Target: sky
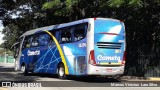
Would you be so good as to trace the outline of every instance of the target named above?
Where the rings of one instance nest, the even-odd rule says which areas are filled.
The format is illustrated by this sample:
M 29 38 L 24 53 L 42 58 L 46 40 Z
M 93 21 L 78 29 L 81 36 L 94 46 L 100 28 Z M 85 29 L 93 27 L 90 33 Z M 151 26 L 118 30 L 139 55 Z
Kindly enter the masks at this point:
M 4 36 L 1 32 L 3 28 L 2 21 L 0 19 L 0 44 L 4 42 L 4 40 L 2 40 L 3 36 Z

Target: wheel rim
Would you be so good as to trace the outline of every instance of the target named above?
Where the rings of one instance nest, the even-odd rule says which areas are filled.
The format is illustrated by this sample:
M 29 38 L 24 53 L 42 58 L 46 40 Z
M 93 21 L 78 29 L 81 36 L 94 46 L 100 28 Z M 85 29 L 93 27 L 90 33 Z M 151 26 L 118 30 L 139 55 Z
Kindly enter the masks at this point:
M 25 72 L 25 66 L 22 66 L 21 69 L 22 72 Z
M 60 67 L 59 71 L 59 75 L 62 76 L 64 75 L 64 68 L 62 67 Z

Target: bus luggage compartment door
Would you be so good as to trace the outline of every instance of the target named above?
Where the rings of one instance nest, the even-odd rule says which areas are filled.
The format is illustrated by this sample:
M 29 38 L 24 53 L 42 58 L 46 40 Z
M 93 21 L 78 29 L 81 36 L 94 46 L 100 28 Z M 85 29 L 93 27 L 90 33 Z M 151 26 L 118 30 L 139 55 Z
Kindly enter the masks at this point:
M 86 65 L 87 67 L 86 62 L 85 56 L 79 56 L 75 58 L 74 59 L 74 69 L 75 75 L 82 75 L 87 73 L 87 69 Z

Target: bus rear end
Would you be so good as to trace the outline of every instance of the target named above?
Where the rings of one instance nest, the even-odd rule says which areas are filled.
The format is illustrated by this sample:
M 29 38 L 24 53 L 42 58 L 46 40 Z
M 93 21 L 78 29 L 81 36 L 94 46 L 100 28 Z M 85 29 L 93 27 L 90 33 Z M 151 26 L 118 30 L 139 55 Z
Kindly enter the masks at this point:
M 119 21 L 120 20 L 108 19 L 102 19 L 98 18 L 93 20 L 94 23 L 91 24 L 92 29 L 91 27 L 90 31 L 92 32 L 88 33 L 91 35 L 87 35 L 88 40 L 87 43 L 88 49 L 87 47 L 88 53 L 88 75 L 105 75 L 107 76 L 120 75 L 124 73 L 125 59 L 125 30 L 123 22 Z

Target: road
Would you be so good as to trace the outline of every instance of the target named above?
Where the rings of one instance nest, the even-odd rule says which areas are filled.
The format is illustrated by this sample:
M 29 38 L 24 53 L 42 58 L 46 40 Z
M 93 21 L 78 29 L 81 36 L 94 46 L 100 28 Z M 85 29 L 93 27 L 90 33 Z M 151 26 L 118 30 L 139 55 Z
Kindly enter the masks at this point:
M 120 81 L 112 78 L 100 77 L 68 77 L 68 79 L 64 80 L 58 79 L 56 75 L 46 74 L 30 74 L 26 76 L 23 75 L 19 72 L 15 72 L 12 66 L 13 65 L 5 65 L 0 64 L 0 82 L 8 81 L 9 82 L 11 81 L 15 83 L 40 83 L 42 87 L 36 89 L 41 90 L 65 90 L 63 89 L 72 90 L 77 90 L 86 89 L 88 90 L 88 88 L 92 90 L 98 90 L 96 89 L 107 90 L 105 89 L 115 90 L 119 89 L 120 90 L 129 90 L 127 89 L 134 90 L 160 90 L 160 86 L 158 87 L 146 87 L 148 86 L 142 87 L 126 87 L 120 86 L 116 87 L 116 85 L 125 85 L 125 83 L 129 84 L 130 83 L 132 84 L 141 82 L 144 83 L 148 83 L 148 82 L 144 80 L 144 81 L 139 80 L 134 82 L 130 80 L 122 80 Z M 18 86 L 19 87 L 4 88 L 0 88 L 0 90 L 23 90 L 21 89 L 26 90 L 30 89 L 31 90 L 35 89 L 36 88 L 22 88 Z M 46 87 L 50 87 L 51 88 L 46 88 Z M 155 85 L 157 83 L 156 81 Z M 152 83 L 154 83 L 153 81 Z M 111 85 L 112 83 L 112 87 Z
M 79 81 L 79 83 L 82 82 L 91 82 L 89 83 L 104 82 L 102 83 L 107 82 L 119 82 L 118 80 L 110 78 L 100 77 L 96 78 L 88 77 L 76 77 L 70 76 L 66 79 L 64 80 L 58 79 L 57 75 L 47 74 L 33 74 L 31 73 L 25 76 L 22 74 L 21 73 L 21 72 L 14 71 L 13 65 L 7 64 L 9 65 L 2 66 L 2 64 L 0 64 L 0 79 L 1 83 L 3 81 L 20 81 L 29 82 L 44 81 L 52 81 L 54 82 L 59 81 L 63 82 L 62 81 L 66 82 L 69 81 L 73 81 L 78 83 Z

